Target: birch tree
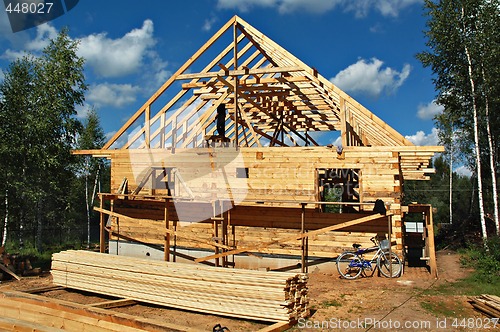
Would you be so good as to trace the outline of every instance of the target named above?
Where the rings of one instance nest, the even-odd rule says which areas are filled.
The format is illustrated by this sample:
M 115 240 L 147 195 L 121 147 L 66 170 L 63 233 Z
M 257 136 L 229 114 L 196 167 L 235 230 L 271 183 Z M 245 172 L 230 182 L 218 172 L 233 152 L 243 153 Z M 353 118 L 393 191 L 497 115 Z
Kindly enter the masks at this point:
M 487 238 L 484 187 L 484 179 L 489 169 L 494 215 L 498 234 L 498 205 L 496 181 L 496 139 L 499 131 L 493 132 L 491 122 L 495 116 L 491 116 L 490 107 L 494 105 L 498 106 L 498 77 L 499 43 L 498 30 L 500 18 L 499 12 L 500 6 L 498 0 L 442 0 L 435 2 L 426 0 L 425 5 L 428 17 L 426 36 L 429 50 L 419 54 L 418 57 L 424 65 L 431 67 L 435 75 L 434 82 L 438 94 L 437 101 L 445 107 L 443 114 L 436 118 L 438 127 L 442 129 L 450 127 L 450 121 L 454 121 L 453 126 L 463 134 L 458 146 L 462 153 L 471 157 L 467 160 L 473 160 L 471 167 L 476 173 L 480 223 L 483 239 Z

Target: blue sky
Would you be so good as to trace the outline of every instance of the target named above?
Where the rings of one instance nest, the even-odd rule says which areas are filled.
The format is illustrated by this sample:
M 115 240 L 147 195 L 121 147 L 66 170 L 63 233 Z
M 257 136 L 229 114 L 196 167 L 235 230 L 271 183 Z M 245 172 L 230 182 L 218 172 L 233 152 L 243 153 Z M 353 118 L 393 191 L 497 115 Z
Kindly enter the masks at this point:
M 27 51 L 37 54 L 62 27 L 69 26 L 71 38 L 80 41 L 79 54 L 86 59 L 85 73 L 89 89 L 86 95 L 86 106 L 78 109 L 81 118 L 90 107 L 95 107 L 100 115 L 103 128 L 107 135 L 111 135 L 194 53 L 226 22 L 236 14 L 330 80 L 390 125 L 418 145 L 437 145 L 437 134 L 432 118 L 441 109 L 433 103 L 435 95 L 430 69 L 423 67 L 414 55 L 425 50 L 423 0 L 208 0 L 174 1 L 146 0 L 142 1 L 118 0 L 95 1 L 81 0 L 74 9 L 51 22 L 17 33 L 12 33 L 5 11 L 0 12 L 0 68 L 5 69 L 12 60 Z

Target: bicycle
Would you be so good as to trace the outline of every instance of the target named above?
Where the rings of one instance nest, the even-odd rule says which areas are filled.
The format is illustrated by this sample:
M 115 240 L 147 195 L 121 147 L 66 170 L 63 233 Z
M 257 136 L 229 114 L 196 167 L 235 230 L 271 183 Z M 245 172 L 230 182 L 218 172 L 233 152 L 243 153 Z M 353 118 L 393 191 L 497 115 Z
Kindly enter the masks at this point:
M 366 248 L 359 248 L 362 246 L 356 243 L 352 245 L 355 251 L 344 251 L 337 259 L 337 268 L 339 273 L 343 278 L 351 280 L 358 278 L 362 273 L 366 277 L 365 270 L 372 270 L 372 277 L 375 271 L 373 268 L 372 263 L 376 263 L 376 266 L 382 275 L 386 277 L 399 277 L 403 268 L 402 263 L 398 256 L 393 252 L 390 252 L 390 259 L 388 250 L 390 245 L 388 240 L 377 241 L 373 236 L 370 240 L 376 245 L 374 247 Z M 363 256 L 364 254 L 373 251 L 377 251 L 370 260 L 366 260 Z

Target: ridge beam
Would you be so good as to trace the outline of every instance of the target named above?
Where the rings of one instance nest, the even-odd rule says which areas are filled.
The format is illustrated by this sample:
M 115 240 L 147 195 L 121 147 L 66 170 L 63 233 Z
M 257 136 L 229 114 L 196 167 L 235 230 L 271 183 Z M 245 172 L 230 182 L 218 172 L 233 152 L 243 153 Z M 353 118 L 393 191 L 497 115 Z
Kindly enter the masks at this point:
M 246 68 L 247 69 L 231 70 L 229 71 L 221 70 L 217 72 L 193 73 L 179 75 L 174 79 L 178 80 L 182 80 L 197 79 L 217 77 L 224 76 L 233 76 L 254 75 L 269 74 L 284 73 L 301 71 L 305 70 L 299 66 L 292 66 L 290 67 L 278 67 L 250 69 Z

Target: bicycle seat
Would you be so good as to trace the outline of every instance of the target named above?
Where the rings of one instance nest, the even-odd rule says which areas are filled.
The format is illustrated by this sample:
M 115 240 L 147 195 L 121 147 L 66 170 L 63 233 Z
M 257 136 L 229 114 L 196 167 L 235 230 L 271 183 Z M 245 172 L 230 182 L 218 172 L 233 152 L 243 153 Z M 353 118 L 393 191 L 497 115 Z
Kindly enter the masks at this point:
M 361 247 L 361 244 L 356 244 L 356 243 L 352 245 L 353 247 L 353 248 L 357 249 Z

